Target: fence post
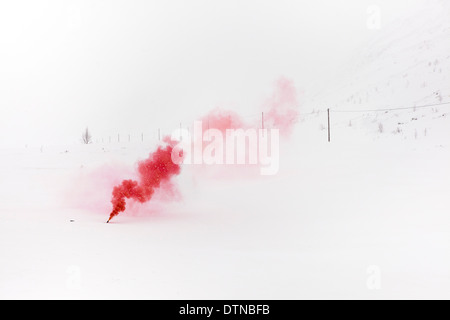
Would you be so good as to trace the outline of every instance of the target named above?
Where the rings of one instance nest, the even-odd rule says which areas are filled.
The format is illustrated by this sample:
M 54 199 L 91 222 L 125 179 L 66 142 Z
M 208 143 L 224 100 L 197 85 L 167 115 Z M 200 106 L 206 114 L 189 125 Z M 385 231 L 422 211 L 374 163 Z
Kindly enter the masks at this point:
M 264 112 L 262 112 L 261 117 L 262 132 L 262 136 L 264 136 Z
M 328 107 L 327 111 L 328 117 L 328 142 L 330 142 L 330 110 Z

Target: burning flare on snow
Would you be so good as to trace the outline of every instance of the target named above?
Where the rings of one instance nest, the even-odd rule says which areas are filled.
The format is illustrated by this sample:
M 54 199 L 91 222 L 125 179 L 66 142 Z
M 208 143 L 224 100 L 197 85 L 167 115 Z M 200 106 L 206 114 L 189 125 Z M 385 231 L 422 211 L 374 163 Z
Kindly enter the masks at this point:
M 156 189 L 160 188 L 162 183 L 169 182 L 172 177 L 180 173 L 180 163 L 176 163 L 172 161 L 172 151 L 178 152 L 174 143 L 168 136 L 163 139 L 168 144 L 164 147 L 160 145 L 157 150 L 150 154 L 149 158 L 138 163 L 138 181 L 132 180 L 123 180 L 122 183 L 114 187 L 111 200 L 113 207 L 107 223 L 121 212 L 125 211 L 126 205 L 126 199 L 132 199 L 141 203 L 150 201 Z M 298 103 L 296 90 L 292 81 L 285 78 L 281 78 L 276 82 L 275 90 L 272 96 L 267 99 L 263 106 L 266 115 L 264 119 L 266 122 L 264 127 L 279 129 L 281 134 L 286 137 L 290 135 L 294 126 L 298 120 Z M 233 112 L 216 109 L 203 118 L 204 130 L 214 128 L 223 132 L 227 129 L 231 129 L 244 128 L 248 127 L 238 114 Z M 180 158 L 183 158 L 183 151 L 180 149 Z
M 161 146 L 154 152 L 150 154 L 149 158 L 138 163 L 138 181 L 132 180 L 123 180 L 121 184 L 114 187 L 112 194 L 112 201 L 113 208 L 107 221 L 107 223 L 114 217 L 125 210 L 126 206 L 126 199 L 129 198 L 143 203 L 149 201 L 152 197 L 156 189 L 160 187 L 161 183 L 171 180 L 171 177 L 180 173 L 180 165 L 174 163 L 171 159 L 171 157 L 173 146 L 169 144 L 165 147 Z

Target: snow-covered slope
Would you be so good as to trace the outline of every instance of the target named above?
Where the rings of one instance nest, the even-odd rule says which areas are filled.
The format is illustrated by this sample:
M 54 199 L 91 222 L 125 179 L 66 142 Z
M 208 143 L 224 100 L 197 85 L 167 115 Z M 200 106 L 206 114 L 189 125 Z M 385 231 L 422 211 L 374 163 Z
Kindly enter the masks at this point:
M 385 25 L 378 31 L 374 31 L 370 41 L 344 63 L 336 74 L 325 79 L 310 90 L 306 104 L 308 108 L 315 109 L 331 108 L 338 109 L 367 109 L 416 106 L 450 101 L 450 40 L 450 19 L 450 4 L 447 0 L 438 2 L 426 2 L 407 16 L 392 23 Z
M 149 298 L 224 299 L 365 298 L 450 298 L 450 277 L 449 234 L 450 150 L 447 142 L 450 126 L 448 117 L 433 118 L 431 112 L 425 119 L 429 134 L 415 138 L 414 134 L 379 132 L 376 124 L 371 125 L 334 125 L 331 144 L 326 141 L 326 131 L 319 128 L 326 114 L 320 113 L 305 118 L 297 127 L 295 137 L 281 145 L 279 174 L 272 176 L 227 176 L 225 168 L 218 168 L 219 175 L 205 174 L 191 166 L 184 166 L 181 175 L 175 179 L 179 193 L 169 198 L 159 197 L 145 205 L 135 204 L 109 224 L 105 223 L 111 209 L 110 201 L 112 188 L 117 182 L 132 175 L 135 161 L 143 158 L 156 146 L 135 144 L 102 144 L 71 146 L 40 150 L 28 149 L 2 150 L 0 197 L 1 208 L 0 223 L 0 298 Z M 411 114 L 399 113 L 400 118 L 407 119 Z M 411 121 L 411 129 L 419 122 Z M 442 134 L 432 134 L 439 128 Z

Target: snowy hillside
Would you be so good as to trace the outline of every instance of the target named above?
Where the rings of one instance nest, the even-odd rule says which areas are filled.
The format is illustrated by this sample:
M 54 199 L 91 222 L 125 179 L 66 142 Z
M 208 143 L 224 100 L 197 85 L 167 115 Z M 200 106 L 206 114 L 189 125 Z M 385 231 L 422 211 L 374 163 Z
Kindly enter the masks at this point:
M 441 0 L 438 4 L 426 2 L 420 8 L 416 8 L 411 14 L 395 22 L 383 26 L 380 30 L 374 31 L 372 39 L 342 65 L 339 72 L 312 88 L 309 92 L 307 105 L 313 109 L 333 108 L 338 109 L 373 109 L 416 106 L 450 101 L 450 34 L 450 3 Z

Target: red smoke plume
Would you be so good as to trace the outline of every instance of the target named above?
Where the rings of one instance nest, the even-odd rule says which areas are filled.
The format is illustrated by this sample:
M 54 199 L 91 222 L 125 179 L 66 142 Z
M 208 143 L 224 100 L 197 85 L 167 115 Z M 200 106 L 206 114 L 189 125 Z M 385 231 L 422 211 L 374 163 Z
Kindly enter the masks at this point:
M 203 131 L 210 129 L 215 129 L 219 130 L 223 133 L 225 133 L 226 129 L 235 129 L 244 128 L 248 127 L 248 126 L 241 117 L 240 115 L 233 111 L 220 109 L 221 108 L 216 108 L 211 110 L 208 114 L 201 118 Z
M 299 115 L 299 103 L 296 89 L 292 80 L 282 77 L 275 82 L 275 89 L 273 93 L 264 103 L 261 110 L 264 112 L 264 119 L 260 119 L 258 114 L 257 124 L 248 124 L 243 120 L 239 114 L 233 111 L 216 108 L 202 118 L 203 128 L 204 131 L 211 128 L 217 129 L 224 133 L 226 129 L 236 129 L 240 128 L 244 129 L 254 126 L 258 127 L 262 126 L 260 121 L 263 120 L 265 129 L 278 129 L 283 137 L 289 137 L 298 121 Z
M 123 180 L 122 183 L 114 188 L 112 193 L 113 197 L 111 201 L 113 206 L 108 222 L 114 217 L 125 210 L 126 206 L 126 199 L 129 198 L 143 203 L 149 201 L 152 197 L 156 189 L 160 187 L 161 183 L 169 181 L 171 177 L 180 173 L 180 165 L 173 162 L 171 158 L 172 149 L 173 149 L 172 145 L 168 145 L 165 147 L 160 146 L 155 152 L 150 154 L 149 158 L 138 163 L 138 169 L 139 181 L 131 180 Z
M 138 163 L 138 170 L 139 180 L 123 180 L 121 184 L 113 188 L 113 197 L 111 201 L 113 206 L 108 222 L 121 212 L 125 211 L 126 203 L 126 199 L 132 199 L 142 203 L 149 201 L 152 197 L 156 189 L 160 187 L 162 183 L 169 182 L 172 176 L 180 174 L 180 165 L 172 162 L 171 154 L 174 146 L 173 141 L 167 136 L 162 140 L 168 144 L 164 148 L 160 146 L 148 159 Z M 286 137 L 290 135 L 294 126 L 298 120 L 298 105 L 297 94 L 293 82 L 285 78 L 280 78 L 276 83 L 276 87 L 272 96 L 267 100 L 263 106 L 264 116 L 264 127 L 268 129 L 273 128 L 279 129 L 281 134 Z M 253 125 L 247 124 L 236 112 L 217 109 L 215 109 L 201 119 L 204 131 L 208 129 L 217 129 L 224 133 L 226 129 L 248 128 Z M 259 123 L 252 126 L 259 126 Z
M 298 109 L 299 105 L 296 88 L 295 87 L 293 81 L 286 78 L 280 78 L 276 83 L 276 88 L 273 94 L 266 102 L 264 107 L 265 111 L 264 118 L 267 128 L 271 127 L 279 129 L 282 136 L 287 137 L 291 134 L 295 125 L 298 121 L 299 113 Z
M 296 88 L 292 80 L 282 77 L 275 82 L 275 89 L 273 93 L 265 102 L 261 110 L 264 112 L 264 119 L 257 119 L 256 127 L 262 126 L 260 121 L 263 120 L 265 129 L 278 129 L 281 135 L 285 137 L 290 136 L 296 123 L 298 122 L 299 114 L 299 105 Z M 243 120 L 239 114 L 233 111 L 216 108 L 209 112 L 208 114 L 201 118 L 203 126 L 203 131 L 212 128 L 217 129 L 224 133 L 226 129 L 245 129 L 249 127 L 255 126 L 255 124 L 248 124 Z

